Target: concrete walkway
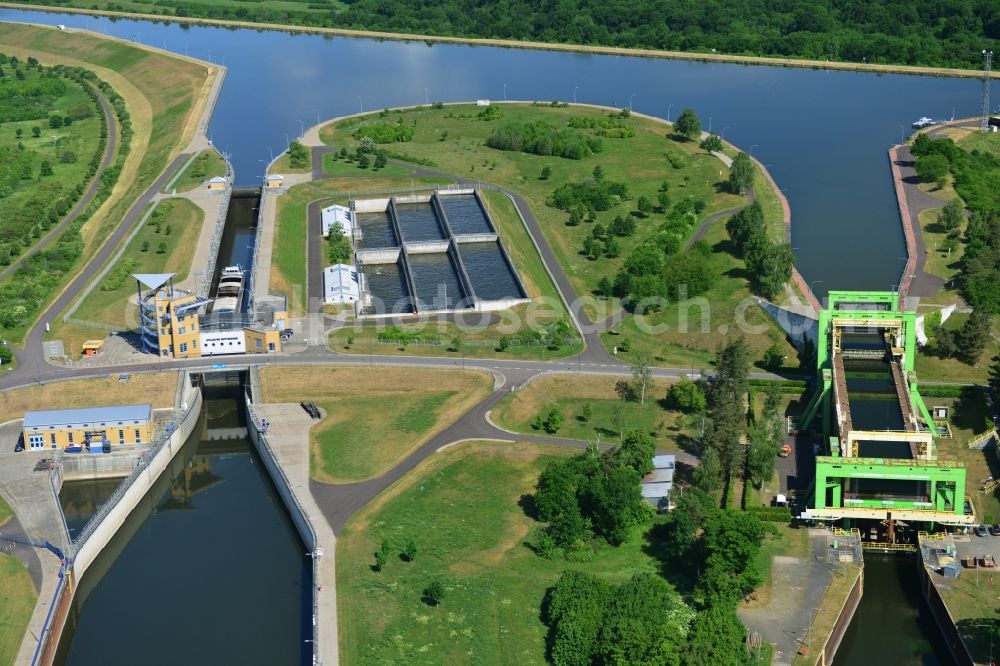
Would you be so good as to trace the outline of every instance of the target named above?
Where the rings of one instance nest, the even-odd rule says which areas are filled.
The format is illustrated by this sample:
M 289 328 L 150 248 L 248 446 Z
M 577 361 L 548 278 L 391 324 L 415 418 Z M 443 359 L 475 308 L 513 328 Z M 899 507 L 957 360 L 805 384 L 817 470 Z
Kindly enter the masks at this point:
M 210 190 L 206 187 L 201 186 L 193 190 L 163 199 L 167 200 L 174 198 L 184 198 L 198 206 L 203 211 L 203 218 L 199 236 L 190 265 L 187 278 L 175 284 L 176 288 L 203 293 L 207 293 L 212 276 L 204 274 L 210 259 L 212 243 L 220 217 L 220 208 L 226 200 L 223 191 L 215 190 Z M 223 211 L 222 221 L 224 225 L 225 215 Z
M 826 530 L 810 530 L 810 557 L 773 556 L 772 561 L 772 596 L 769 604 L 755 607 L 738 606 L 737 613 L 748 628 L 761 634 L 763 638 L 774 645 L 773 664 L 777 666 L 790 666 L 798 650 L 805 640 L 813 612 L 821 603 L 834 571 L 826 562 Z
M 925 267 L 928 254 L 919 218 L 920 213 L 926 210 L 944 207 L 945 202 L 920 189 L 915 167 L 915 158 L 907 144 L 892 148 L 890 155 L 893 177 L 908 249 L 911 255 L 907 265 L 908 272 L 903 276 L 901 290 L 907 296 L 934 297 L 946 283 L 943 278 L 926 272 Z
M 320 657 L 324 665 L 337 665 L 339 660 L 337 620 L 336 574 L 335 561 L 336 540 L 334 532 L 310 491 L 309 470 L 309 431 L 316 422 L 298 404 L 292 403 L 264 404 L 254 406 L 258 414 L 269 422 L 267 439 L 279 463 L 290 481 L 291 488 L 306 512 L 316 534 L 317 544 L 323 551 L 319 568 L 319 579 L 313 582 L 319 587 L 318 639 L 321 651 Z

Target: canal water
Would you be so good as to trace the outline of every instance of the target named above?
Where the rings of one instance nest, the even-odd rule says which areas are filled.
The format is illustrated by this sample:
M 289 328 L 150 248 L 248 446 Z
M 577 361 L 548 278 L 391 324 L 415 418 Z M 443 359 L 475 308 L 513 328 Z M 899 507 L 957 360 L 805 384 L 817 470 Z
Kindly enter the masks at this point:
M 382 314 L 412 312 L 409 304 L 410 298 L 404 273 L 401 267 L 398 263 L 365 266 L 364 274 L 372 299 L 372 304 L 367 312 Z
M 915 555 L 865 553 L 864 593 L 854 618 L 845 635 L 834 661 L 834 666 L 890 665 L 895 666 L 948 666 L 953 662 L 927 607 L 920 596 L 919 563 Z
M 401 234 L 406 242 L 435 241 L 444 239 L 446 236 L 435 211 L 430 203 L 413 203 L 395 204 Z
M 448 309 L 460 307 L 460 302 L 466 299 L 466 295 L 462 289 L 457 267 L 449 253 L 435 253 L 431 254 L 409 254 L 408 258 L 418 302 L 418 309 L 422 311 Z M 403 231 L 405 238 L 408 232 Z
M 389 211 L 381 212 L 356 213 L 357 221 L 362 236 L 360 247 L 368 249 L 373 248 L 395 247 L 399 245 L 394 232 Z
M 491 243 L 462 243 L 458 248 L 473 288 L 479 299 L 492 300 L 511 298 L 522 298 L 524 295 L 510 267 L 504 257 L 502 249 L 496 241 Z
M 439 198 L 453 233 L 457 235 L 464 234 L 493 233 L 493 231 L 475 196 L 471 195 L 454 195 L 450 196 L 443 196 Z
M 675 119 L 684 107 L 694 107 L 704 126 L 746 150 L 766 164 L 791 203 L 794 242 L 800 272 L 821 292 L 830 289 L 887 289 L 898 283 L 905 261 L 905 249 L 886 152 L 919 116 L 945 118 L 978 115 L 981 85 L 975 80 L 756 66 L 450 44 L 381 40 L 93 17 L 0 8 L 0 19 L 85 28 L 225 64 L 229 71 L 209 128 L 214 143 L 231 155 L 238 183 L 259 185 L 264 163 L 283 149 L 288 139 L 321 119 L 385 107 L 482 98 L 533 100 L 559 99 L 634 108 L 638 112 Z
M 255 188 L 240 188 L 233 190 L 228 209 L 225 224 L 218 248 L 214 274 L 211 278 L 209 294 L 214 295 L 218 284 L 222 269 L 231 266 L 239 266 L 244 270 L 245 280 L 240 312 L 245 311 L 249 300 L 250 274 L 253 262 L 254 247 L 256 240 L 256 223 L 261 194 L 260 190 Z M 210 313 L 208 321 L 225 321 L 229 319 L 241 319 L 241 313 Z
M 196 430 L 177 458 L 174 478 L 159 483 L 83 578 L 56 663 L 67 666 L 269 664 L 310 664 L 311 645 L 304 641 L 311 636 L 311 569 L 300 539 L 267 474 L 246 438 L 214 440 L 212 434 L 246 426 L 236 394 L 207 388 L 201 429 Z M 92 494 L 104 489 L 67 484 L 62 504 L 80 508 L 76 518 L 85 520 L 102 500 Z

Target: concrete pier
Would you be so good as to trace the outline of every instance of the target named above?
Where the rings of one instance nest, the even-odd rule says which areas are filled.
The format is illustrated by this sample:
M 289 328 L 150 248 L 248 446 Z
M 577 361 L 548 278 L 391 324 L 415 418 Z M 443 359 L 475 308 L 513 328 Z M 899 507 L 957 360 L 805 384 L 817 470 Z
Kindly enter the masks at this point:
M 262 457 L 300 532 L 310 533 L 303 520 L 309 523 L 316 544 L 306 544 L 314 552 L 315 615 L 314 619 L 316 648 L 315 659 L 326 666 L 338 664 L 339 656 L 338 647 L 335 554 L 336 539 L 333 531 L 311 493 L 309 487 L 309 431 L 316 422 L 296 403 L 254 405 L 252 409 L 257 418 L 250 418 L 250 437 L 261 452 L 259 429 L 260 420 L 267 420 L 268 426 L 264 435 L 270 452 L 281 470 L 272 470 L 265 451 Z M 291 498 L 284 496 L 290 492 Z

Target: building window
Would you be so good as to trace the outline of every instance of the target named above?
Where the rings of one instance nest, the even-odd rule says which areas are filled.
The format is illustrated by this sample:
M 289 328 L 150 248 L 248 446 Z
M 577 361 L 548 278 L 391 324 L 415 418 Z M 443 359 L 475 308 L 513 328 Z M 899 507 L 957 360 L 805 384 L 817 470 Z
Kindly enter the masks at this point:
M 256 339 L 255 342 L 255 346 L 257 350 L 261 350 L 262 348 L 262 342 L 260 339 Z
M 119 429 L 118 434 L 119 432 L 119 443 L 124 445 L 125 441 L 124 429 Z
M 30 448 L 35 449 L 42 448 L 44 445 L 44 439 L 43 435 L 29 435 L 29 444 Z
M 56 446 L 56 434 L 54 433 L 50 433 L 50 442 L 52 446 Z
M 137 443 L 141 442 L 141 438 L 140 431 L 139 429 L 135 429 L 134 432 L 135 439 L 135 443 Z
M 68 432 L 68 440 L 69 444 L 73 444 L 74 442 L 74 435 L 72 431 Z
M 186 353 L 188 348 L 188 347 L 187 343 L 181 343 L 180 348 L 180 352 L 182 353 Z
M 169 350 L 167 349 L 162 349 L 162 356 L 166 357 L 167 356 L 169 355 Z
M 275 352 L 275 345 L 273 342 L 269 342 L 271 343 L 268 343 L 268 350 L 273 352 L 274 350 Z

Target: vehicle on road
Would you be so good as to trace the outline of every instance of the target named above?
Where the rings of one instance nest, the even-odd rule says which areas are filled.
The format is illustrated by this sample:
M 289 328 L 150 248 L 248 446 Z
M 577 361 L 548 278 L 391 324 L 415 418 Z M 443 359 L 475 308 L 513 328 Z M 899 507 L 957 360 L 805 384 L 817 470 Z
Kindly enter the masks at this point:
M 791 446 L 788 444 L 784 444 L 781 448 L 778 455 L 781 457 L 786 458 L 790 456 L 791 452 Z
M 988 527 L 988 530 L 991 536 L 1000 536 L 1000 524 L 993 524 Z
M 975 526 L 974 531 L 975 535 L 979 537 L 986 537 L 989 533 L 987 526 L 983 524 Z
M 16 452 L 20 452 L 24 451 L 24 445 L 23 440 L 19 439 L 15 445 L 14 451 Z

